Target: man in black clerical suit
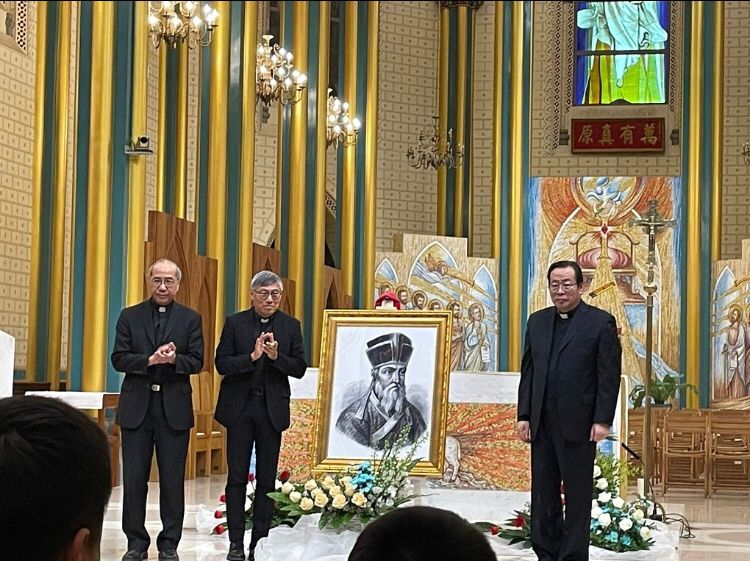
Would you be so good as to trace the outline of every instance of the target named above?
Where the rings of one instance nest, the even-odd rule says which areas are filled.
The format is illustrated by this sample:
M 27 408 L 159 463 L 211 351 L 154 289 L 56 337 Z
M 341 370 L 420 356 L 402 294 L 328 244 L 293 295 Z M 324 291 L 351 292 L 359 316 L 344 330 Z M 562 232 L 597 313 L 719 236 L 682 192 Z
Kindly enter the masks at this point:
M 115 343 L 111 358 L 114 369 L 124 373 L 116 421 L 121 427 L 123 474 L 123 503 L 122 526 L 128 541 L 128 550 L 122 561 L 139 561 L 148 557 L 150 538 L 145 526 L 147 485 L 154 448 L 160 473 L 160 512 L 163 528 L 156 539 L 160 561 L 174 561 L 179 559 L 176 551 L 181 537 L 184 514 L 184 476 L 190 429 L 194 422 L 189 375 L 199 372 L 202 368 L 204 347 L 201 316 L 197 311 L 173 301 L 180 287 L 181 271 L 175 263 L 161 258 L 149 268 L 149 279 L 152 295 L 148 300 L 122 310 L 117 323 Z
M 375 338 L 367 343 L 366 355 L 372 366 L 370 373 L 372 379 L 367 393 L 350 404 L 341 412 L 336 423 L 337 429 L 360 444 L 380 450 L 384 448 L 387 441 L 399 436 L 403 430 L 407 430 L 405 435 L 407 443 L 412 444 L 426 431 L 426 424 L 420 411 L 406 398 L 405 377 L 408 363 L 413 351 L 412 339 L 401 333 L 389 333 Z
M 307 369 L 300 321 L 278 310 L 283 288 L 282 280 L 271 271 L 261 271 L 254 276 L 251 282 L 252 308 L 227 317 L 216 352 L 215 363 L 218 372 L 223 375 L 215 416 L 216 420 L 227 428 L 227 449 L 228 471 L 226 490 L 226 509 L 230 546 L 227 557 L 228 561 L 241 561 L 245 560 L 244 547 L 245 519 L 244 514 L 245 496 L 252 450 L 254 445 L 256 454 L 255 495 L 252 536 L 249 548 L 249 559 L 253 559 L 256 543 L 268 534 L 274 510 L 274 503 L 266 494 L 274 490 L 282 433 L 290 424 L 290 387 L 288 377 L 301 378 Z
M 587 561 L 588 557 L 593 470 L 596 443 L 608 436 L 617 403 L 621 370 L 621 349 L 614 317 L 609 313 L 581 301 L 583 276 L 579 265 L 573 261 L 559 261 L 550 266 L 547 274 L 550 293 L 554 306 L 533 313 L 528 319 L 518 395 L 517 435 L 520 439 L 531 444 L 531 488 L 532 546 L 540 561 Z M 563 519 L 560 494 L 562 482 L 565 494 L 565 515 Z

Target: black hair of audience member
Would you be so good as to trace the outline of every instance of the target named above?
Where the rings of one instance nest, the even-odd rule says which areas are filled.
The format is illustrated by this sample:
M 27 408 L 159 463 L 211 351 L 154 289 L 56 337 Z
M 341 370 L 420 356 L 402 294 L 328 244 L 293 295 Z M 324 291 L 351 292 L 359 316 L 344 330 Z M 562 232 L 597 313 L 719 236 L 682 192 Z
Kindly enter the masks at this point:
M 59 400 L 37 396 L 0 398 L 0 558 L 4 560 L 62 561 L 99 560 L 103 518 L 111 491 L 110 459 L 107 438 L 101 428 L 87 415 Z
M 496 557 L 486 537 L 481 531 L 454 512 L 427 506 L 400 507 L 370 523 L 361 533 L 348 557 L 348 561 L 495 561 Z

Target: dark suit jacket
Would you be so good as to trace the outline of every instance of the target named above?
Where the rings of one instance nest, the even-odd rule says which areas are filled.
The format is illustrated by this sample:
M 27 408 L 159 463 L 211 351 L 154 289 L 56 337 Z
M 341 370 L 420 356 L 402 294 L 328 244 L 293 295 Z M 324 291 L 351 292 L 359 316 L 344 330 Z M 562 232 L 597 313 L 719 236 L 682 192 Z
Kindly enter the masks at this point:
M 300 324 L 298 320 L 278 310 L 273 318 L 273 330 L 274 338 L 278 343 L 278 355 L 275 361 L 271 360 L 264 354 L 254 363 L 250 357 L 253 351 L 256 337 L 252 308 L 227 317 L 215 355 L 215 363 L 217 371 L 224 376 L 222 381 L 215 414 L 216 421 L 229 428 L 239 416 L 249 396 L 253 373 L 262 368 L 265 374 L 265 402 L 268 414 L 274 429 L 279 432 L 288 428 L 290 424 L 290 390 L 288 375 L 299 379 L 304 375 L 307 367 Z
M 111 361 L 115 369 L 126 374 L 122 384 L 116 423 L 131 430 L 140 426 L 148 409 L 150 398 L 150 385 L 153 381 L 147 361 L 158 346 L 155 339 L 150 299 L 139 304 L 122 310 L 117 323 L 115 340 Z M 175 364 L 164 367 L 161 372 L 162 396 L 166 419 L 174 430 L 188 430 L 194 423 L 189 375 L 200 372 L 203 364 L 204 344 L 202 330 L 202 319 L 199 313 L 192 309 L 174 302 L 168 321 L 164 329 L 164 340 L 174 342 L 176 349 Z
M 584 442 L 589 440 L 592 423 L 611 425 L 617 403 L 621 370 L 621 349 L 614 317 L 606 312 L 581 301 L 561 344 L 558 366 L 559 380 L 557 400 L 564 438 L 572 442 Z M 549 363 L 555 364 L 550 355 L 553 335 L 555 308 L 551 307 L 533 313 L 528 319 L 518 396 L 518 420 L 530 420 L 531 435 L 533 440 L 539 427 L 544 400 Z

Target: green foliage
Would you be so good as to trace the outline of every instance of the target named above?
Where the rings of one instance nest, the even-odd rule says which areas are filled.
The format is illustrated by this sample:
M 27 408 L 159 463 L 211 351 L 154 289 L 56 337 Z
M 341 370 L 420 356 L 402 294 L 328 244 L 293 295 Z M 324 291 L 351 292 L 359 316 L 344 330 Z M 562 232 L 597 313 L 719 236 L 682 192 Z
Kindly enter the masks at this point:
M 661 379 L 656 379 L 652 380 L 650 389 L 652 398 L 656 404 L 663 405 L 677 398 L 679 392 L 683 390 L 692 392 L 697 395 L 697 388 L 692 384 L 681 382 L 679 377 L 667 374 Z M 635 407 L 642 407 L 645 394 L 645 386 L 642 384 L 635 384 L 630 392 L 629 397 Z

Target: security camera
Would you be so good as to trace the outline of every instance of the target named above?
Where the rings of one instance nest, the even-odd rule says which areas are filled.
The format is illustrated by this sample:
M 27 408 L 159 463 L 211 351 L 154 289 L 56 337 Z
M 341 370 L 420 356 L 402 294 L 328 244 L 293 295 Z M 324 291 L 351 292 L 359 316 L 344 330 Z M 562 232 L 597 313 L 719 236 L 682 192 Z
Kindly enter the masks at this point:
M 134 138 L 130 144 L 125 146 L 125 154 L 131 156 L 135 156 L 150 155 L 154 153 L 150 146 L 150 140 L 148 136 L 144 135 L 141 135 Z

